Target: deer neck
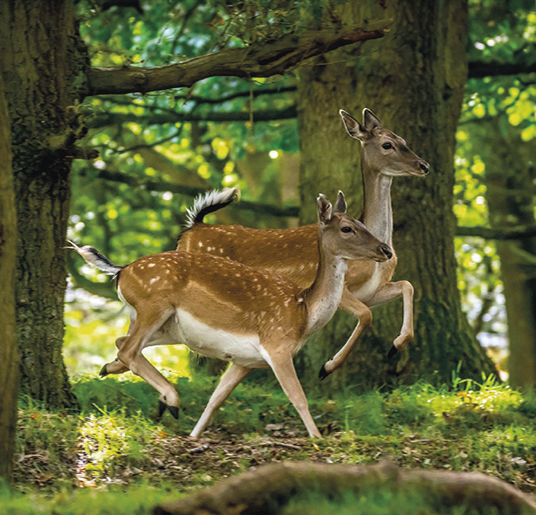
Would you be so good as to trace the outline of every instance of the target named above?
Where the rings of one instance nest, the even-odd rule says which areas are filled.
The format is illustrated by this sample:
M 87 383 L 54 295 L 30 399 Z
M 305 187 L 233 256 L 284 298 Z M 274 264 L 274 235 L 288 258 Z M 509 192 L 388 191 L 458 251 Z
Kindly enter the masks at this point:
M 348 265 L 345 259 L 326 253 L 321 244 L 319 244 L 319 255 L 320 253 L 319 265 L 315 279 L 312 285 L 303 292 L 302 296 L 307 307 L 308 316 L 305 336 L 306 338 L 326 325 L 328 321 L 332 318 L 339 306 L 343 292 L 345 275 Z
M 370 169 L 363 161 L 363 180 L 364 202 L 363 213 L 361 219 L 370 232 L 381 241 L 392 247 L 392 240 L 393 222 L 390 189 L 391 190 L 392 177 L 383 174 L 378 171 Z

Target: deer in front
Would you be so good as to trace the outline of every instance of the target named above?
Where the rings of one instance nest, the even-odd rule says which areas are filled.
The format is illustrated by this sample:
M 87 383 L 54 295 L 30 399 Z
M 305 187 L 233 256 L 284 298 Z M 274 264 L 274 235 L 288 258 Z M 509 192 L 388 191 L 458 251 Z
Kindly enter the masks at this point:
M 220 193 L 214 193 L 198 198 L 190 211 L 186 229 L 179 238 L 177 249 L 187 251 L 201 251 L 229 258 L 242 263 L 279 273 L 305 288 L 315 277 L 318 260 L 317 229 L 316 225 L 303 226 L 296 229 L 259 230 L 236 225 L 225 226 L 204 224 L 203 220 L 208 213 L 218 210 L 232 202 L 236 196 L 236 191 L 230 190 Z M 363 124 L 344 111 L 339 110 L 347 133 L 361 143 L 361 155 L 364 195 L 364 206 L 361 220 L 374 236 L 392 247 L 393 218 L 392 213 L 390 191 L 393 178 L 401 176 L 423 177 L 429 172 L 429 165 L 408 148 L 405 141 L 390 130 L 383 128 L 380 120 L 370 110 L 364 108 Z M 392 259 L 384 262 L 358 261 L 350 262 L 339 307 L 358 317 L 358 324 L 345 344 L 334 357 L 321 367 L 319 377 L 323 379 L 344 364 L 358 338 L 372 322 L 371 307 L 391 301 L 401 296 L 403 300 L 403 323 L 400 333 L 394 341 L 388 353 L 389 358 L 399 350 L 405 348 L 413 336 L 413 286 L 407 281 L 390 282 L 397 262 L 395 254 Z
M 347 215 L 345 197 L 340 191 L 335 207 L 322 194 L 318 198 L 318 257 L 315 277 L 310 286 L 303 288 L 277 274 L 209 254 L 174 251 L 143 257 L 124 267 L 116 266 L 92 247 L 72 246 L 88 263 L 109 273 L 118 275 L 118 293 L 121 299 L 135 310 L 136 315 L 128 335 L 117 340 L 118 360 L 104 366 L 105 374 L 130 370 L 153 386 L 160 394 L 160 416 L 167 407 L 173 416 L 178 417 L 179 397 L 174 387 L 143 355 L 142 350 L 149 346 L 183 343 L 197 353 L 231 362 L 190 436 L 198 437 L 207 426 L 213 414 L 245 376 L 254 368 L 271 367 L 285 393 L 298 412 L 312 438 L 321 436 L 308 410 L 307 400 L 295 371 L 292 359 L 312 333 L 322 328 L 331 318 L 339 306 L 344 287 L 344 277 L 350 260 L 370 260 L 384 263 L 392 257 L 392 249 L 370 233 L 363 224 Z

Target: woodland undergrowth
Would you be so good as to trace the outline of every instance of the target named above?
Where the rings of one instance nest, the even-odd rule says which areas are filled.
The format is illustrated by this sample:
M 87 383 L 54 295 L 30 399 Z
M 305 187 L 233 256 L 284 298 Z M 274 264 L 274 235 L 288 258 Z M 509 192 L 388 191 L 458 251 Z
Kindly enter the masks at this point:
M 20 400 L 14 490 L 0 490 L 0 500 L 6 513 L 109 513 L 145 513 L 156 503 L 173 499 L 226 477 L 266 463 L 285 460 L 369 464 L 388 459 L 404 467 L 482 472 L 514 484 L 526 492 L 536 493 L 536 394 L 517 392 L 491 378 L 483 378 L 480 384 L 453 376 L 451 385 L 437 388 L 423 382 L 386 392 L 376 391 L 357 396 L 350 391 L 329 398 L 309 394 L 310 410 L 324 436 L 321 440 L 309 440 L 299 417 L 277 384 L 257 383 L 253 380 L 239 386 L 224 405 L 203 437 L 196 440 L 188 436 L 215 386 L 215 379 L 178 377 L 167 373 L 181 395 L 181 408 L 178 422 L 167 413 L 157 421 L 157 395 L 150 386 L 128 374 L 119 378 L 83 376 L 73 386 L 82 407 L 82 413 L 49 412 L 26 397 Z M 399 501 L 385 495 L 373 502 L 388 505 Z

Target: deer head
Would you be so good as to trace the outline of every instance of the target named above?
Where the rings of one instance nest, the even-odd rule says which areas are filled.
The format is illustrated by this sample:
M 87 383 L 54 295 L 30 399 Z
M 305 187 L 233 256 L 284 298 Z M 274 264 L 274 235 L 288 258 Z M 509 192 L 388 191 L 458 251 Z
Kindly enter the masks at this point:
M 424 176 L 428 174 L 430 168 L 428 163 L 419 157 L 407 147 L 405 140 L 391 131 L 383 128 L 380 119 L 370 110 L 366 108 L 363 111 L 363 124 L 342 109 L 339 111 L 347 132 L 351 137 L 360 141 L 362 146 L 362 153 L 363 169 L 369 171 L 383 174 L 389 176 Z
M 346 214 L 346 201 L 343 193 L 339 191 L 334 209 L 326 197 L 321 193 L 317 199 L 319 228 L 319 239 L 324 250 L 334 256 L 349 260 L 363 260 L 370 259 L 380 262 L 388 260 L 392 257 L 392 252 L 389 246 L 379 240 L 368 231 L 364 224 Z

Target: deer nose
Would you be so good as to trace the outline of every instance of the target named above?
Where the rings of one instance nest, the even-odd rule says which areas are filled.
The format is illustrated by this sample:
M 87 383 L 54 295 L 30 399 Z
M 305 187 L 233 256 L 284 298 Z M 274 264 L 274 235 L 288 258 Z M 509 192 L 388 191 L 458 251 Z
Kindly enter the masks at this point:
M 419 166 L 424 173 L 424 174 L 428 174 L 429 172 L 429 168 L 430 168 L 428 163 L 424 161 L 420 161 L 419 164 Z
M 388 258 L 386 259 L 391 259 L 393 254 L 391 249 L 388 245 L 384 244 L 381 244 L 379 248 L 382 253 Z

